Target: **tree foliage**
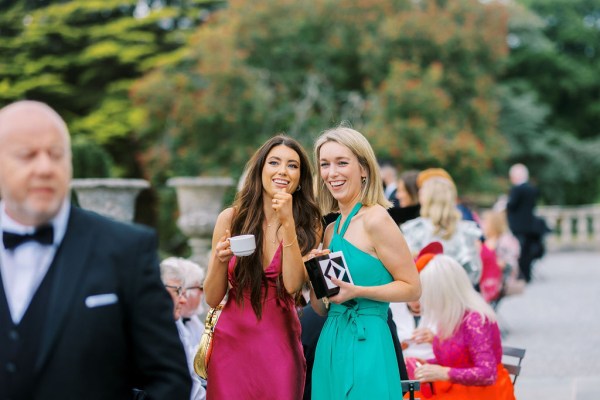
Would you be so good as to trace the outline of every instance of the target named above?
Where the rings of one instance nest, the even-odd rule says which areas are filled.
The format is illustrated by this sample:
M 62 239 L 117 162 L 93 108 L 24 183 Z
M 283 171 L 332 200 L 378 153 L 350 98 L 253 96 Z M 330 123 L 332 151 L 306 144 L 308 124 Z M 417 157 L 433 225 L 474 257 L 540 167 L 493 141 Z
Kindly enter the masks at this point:
M 551 45 L 540 46 L 538 42 L 530 42 L 528 37 L 520 34 L 528 28 L 516 30 L 512 33 L 511 42 L 512 53 L 506 77 L 526 80 L 550 108 L 549 123 L 558 129 L 571 133 L 580 138 L 594 138 L 600 133 L 600 58 L 600 0 L 520 0 L 528 9 L 539 17 L 539 32 Z
M 0 106 L 19 99 L 36 99 L 52 105 L 67 121 L 73 134 L 83 136 L 107 149 L 119 167 L 112 173 L 127 175 L 139 175 L 139 169 L 131 155 L 137 144 L 131 141 L 135 114 L 129 99 L 129 88 L 134 80 L 152 68 L 177 58 L 179 50 L 195 27 L 207 17 L 208 10 L 219 2 L 194 0 L 182 1 L 91 0 L 87 1 L 21 1 L 0 2 L 0 30 L 2 37 L 0 44 Z
M 198 175 L 228 169 L 239 172 L 250 153 L 266 138 L 282 130 L 298 138 L 310 148 L 312 140 L 321 131 L 346 119 L 369 137 L 379 155 L 393 156 L 401 168 L 423 167 L 443 164 L 468 188 L 474 188 L 486 178 L 487 167 L 502 160 L 505 143 L 496 128 L 498 107 L 493 97 L 496 77 L 507 54 L 505 40 L 507 21 L 503 6 L 482 4 L 474 0 L 459 0 L 442 5 L 434 2 L 355 0 L 341 4 L 332 0 L 301 2 L 290 0 L 267 0 L 260 2 L 231 1 L 228 9 L 218 14 L 194 36 L 182 61 L 149 74 L 133 88 L 134 97 L 144 116 L 139 131 L 140 143 L 160 143 L 158 148 L 147 148 L 144 154 L 145 165 L 155 174 L 179 174 L 184 170 Z
M 464 189 L 480 188 L 490 181 L 489 170 L 506 156 L 506 143 L 497 131 L 496 76 L 500 73 L 507 54 L 507 48 L 504 40 L 507 30 L 507 16 L 504 7 L 497 5 L 481 6 L 478 2 L 458 1 L 448 3 L 443 7 L 434 2 L 426 2 L 424 6 L 387 19 L 380 25 L 375 40 L 364 51 L 369 73 L 375 87 L 368 115 L 367 130 L 381 152 L 400 160 L 405 167 L 420 169 L 438 165 L 447 168 Z
M 600 180 L 595 172 L 600 170 L 600 141 L 598 137 L 600 98 L 600 63 L 600 1 L 594 0 L 559 1 L 524 0 L 512 8 L 508 36 L 511 52 L 500 95 L 502 110 L 500 117 L 500 130 L 510 143 L 509 162 L 522 162 L 530 167 L 532 176 L 537 180 L 545 200 L 548 204 L 583 204 L 595 201 L 600 191 Z
M 250 154 L 268 137 L 282 131 L 299 139 L 309 150 L 320 131 L 346 120 L 367 135 L 379 156 L 393 159 L 401 169 L 441 166 L 448 169 L 464 191 L 505 190 L 507 164 L 518 161 L 528 164 L 548 203 L 587 203 L 600 194 L 600 182 L 594 172 L 600 169 L 600 143 L 597 137 L 600 115 L 600 0 L 519 0 L 515 2 L 464 0 L 347 0 L 263 0 L 259 2 L 232 0 L 222 11 L 223 0 L 0 0 L 0 106 L 18 99 L 29 98 L 48 102 L 66 118 L 72 132 L 78 177 L 101 175 L 145 177 L 159 190 L 147 195 L 147 203 L 161 206 L 161 237 L 168 250 L 182 242 L 172 226 L 176 210 L 173 192 L 164 188 L 165 179 L 178 175 L 239 175 Z

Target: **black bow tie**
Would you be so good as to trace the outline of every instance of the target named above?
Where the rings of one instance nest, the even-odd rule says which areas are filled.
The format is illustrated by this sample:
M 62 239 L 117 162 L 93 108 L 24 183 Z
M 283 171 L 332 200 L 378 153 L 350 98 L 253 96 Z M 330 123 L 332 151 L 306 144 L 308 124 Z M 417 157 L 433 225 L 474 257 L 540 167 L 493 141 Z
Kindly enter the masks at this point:
M 16 248 L 20 245 L 26 242 L 31 241 L 36 241 L 40 243 L 40 244 L 49 245 L 53 244 L 54 232 L 52 225 L 45 225 L 36 229 L 36 231 L 32 234 L 20 234 L 3 231 L 3 239 L 4 247 L 8 250 L 12 250 Z

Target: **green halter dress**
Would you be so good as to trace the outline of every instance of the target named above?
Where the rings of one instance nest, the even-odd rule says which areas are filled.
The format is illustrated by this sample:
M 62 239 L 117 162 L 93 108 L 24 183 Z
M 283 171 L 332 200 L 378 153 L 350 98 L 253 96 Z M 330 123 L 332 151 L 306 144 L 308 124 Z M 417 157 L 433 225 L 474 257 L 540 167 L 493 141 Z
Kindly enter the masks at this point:
M 401 383 L 396 356 L 389 328 L 386 321 L 389 303 L 362 298 L 356 298 L 342 304 L 332 303 L 317 345 L 312 376 L 312 400 L 365 399 L 402 399 Z M 342 251 L 355 286 L 378 286 L 392 282 L 393 278 L 380 260 L 361 250 L 343 238 L 352 218 L 363 205 L 359 202 L 352 210 L 339 233 L 340 216 L 335 224 L 334 233 L 329 247 L 331 251 Z

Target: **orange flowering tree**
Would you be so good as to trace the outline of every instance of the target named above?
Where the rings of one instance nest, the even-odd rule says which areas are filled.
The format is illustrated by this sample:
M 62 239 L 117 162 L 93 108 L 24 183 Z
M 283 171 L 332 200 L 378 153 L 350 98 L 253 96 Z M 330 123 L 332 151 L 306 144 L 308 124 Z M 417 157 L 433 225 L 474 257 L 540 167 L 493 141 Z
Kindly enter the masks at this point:
M 256 2 L 234 0 L 201 28 L 188 44 L 186 56 L 178 64 L 160 68 L 134 85 L 132 95 L 139 108 L 138 134 L 141 142 L 149 145 L 140 157 L 150 176 L 159 177 L 186 174 L 240 173 L 248 157 L 266 138 L 283 131 L 297 138 L 309 148 L 320 131 L 346 120 L 368 136 L 380 156 L 392 157 L 401 168 L 445 166 L 459 182 L 472 188 L 477 187 L 491 167 L 505 156 L 505 144 L 497 129 L 498 105 L 494 102 L 497 78 L 507 54 L 505 42 L 507 22 L 503 6 L 495 4 L 483 4 L 477 0 L 423 1 L 354 0 L 341 3 L 331 0 L 300 2 L 293 0 L 267 0 Z
M 506 156 L 506 145 L 497 128 L 499 107 L 496 101 L 496 76 L 500 73 L 507 54 L 506 37 L 507 17 L 504 7 L 497 4 L 483 5 L 477 1 L 454 1 L 442 6 L 435 2 L 424 2 L 422 7 L 388 16 L 379 27 L 378 33 L 362 49 L 363 59 L 374 89 L 367 114 L 365 130 L 381 154 L 397 159 L 402 166 L 416 168 L 439 166 L 447 168 L 461 186 L 467 188 L 487 183 L 490 169 Z

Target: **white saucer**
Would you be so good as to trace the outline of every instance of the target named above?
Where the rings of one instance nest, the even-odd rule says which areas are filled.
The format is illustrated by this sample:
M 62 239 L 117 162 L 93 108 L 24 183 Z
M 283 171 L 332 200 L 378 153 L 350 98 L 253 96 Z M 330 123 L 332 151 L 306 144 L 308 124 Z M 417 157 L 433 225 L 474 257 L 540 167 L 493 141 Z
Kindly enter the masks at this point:
M 239 256 L 246 256 L 250 255 L 254 253 L 255 249 L 251 249 L 249 250 L 237 252 L 234 252 L 234 255 Z

